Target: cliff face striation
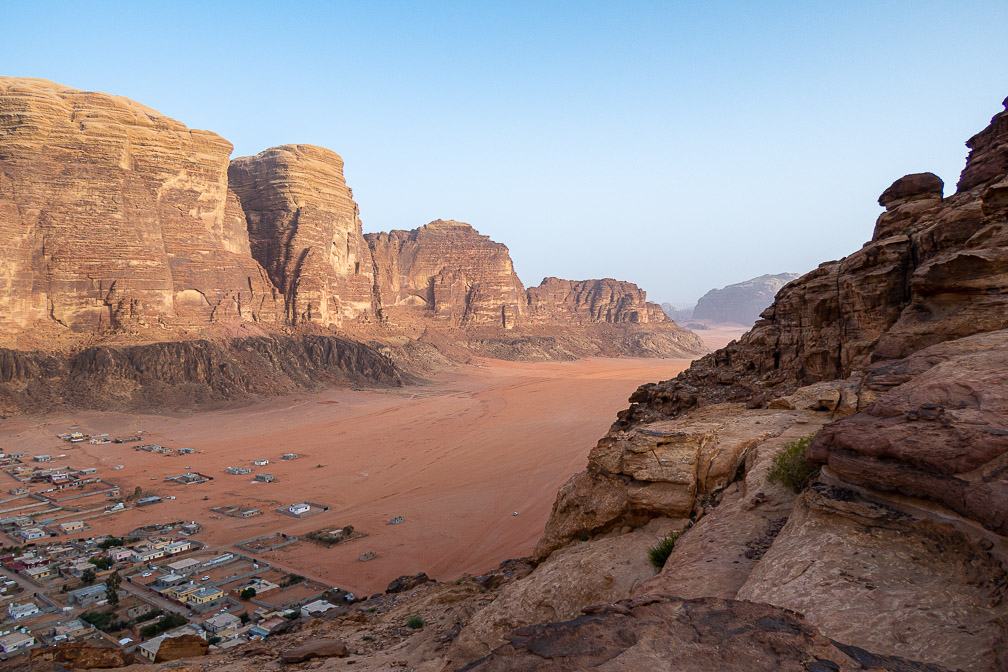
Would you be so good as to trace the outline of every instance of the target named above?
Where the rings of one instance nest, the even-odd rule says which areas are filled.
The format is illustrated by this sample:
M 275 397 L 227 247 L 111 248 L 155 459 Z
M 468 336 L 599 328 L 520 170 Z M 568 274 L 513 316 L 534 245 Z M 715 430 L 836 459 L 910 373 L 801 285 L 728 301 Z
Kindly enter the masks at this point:
M 193 130 L 133 101 L 100 93 L 81 92 L 42 80 L 0 78 L 0 269 L 0 331 L 25 330 L 51 323 L 79 332 L 234 321 L 274 322 L 277 318 L 276 293 L 260 266 L 251 258 L 241 205 L 228 188 L 227 169 L 231 143 L 210 132 Z
M 588 467 L 562 487 L 535 555 L 542 563 L 527 581 L 581 544 L 599 548 L 644 526 L 677 525 L 682 529 L 661 572 L 652 578 L 641 577 L 629 595 L 735 599 L 765 603 L 799 612 L 825 636 L 888 656 L 903 656 L 942 667 L 1002 671 L 1008 663 L 1008 415 L 1004 392 L 1008 377 L 1008 115 L 1006 110 L 966 144 L 971 150 L 956 193 L 944 199 L 942 181 L 931 173 L 907 175 L 885 190 L 872 238 L 862 249 L 785 285 L 749 334 L 700 360 L 676 379 L 642 386 L 589 456 Z M 503 643 L 504 631 L 534 623 L 514 608 L 472 620 L 456 645 L 463 659 Z M 790 488 L 770 476 L 781 455 L 798 447 L 798 457 L 821 467 L 810 486 Z M 486 659 L 524 661 L 539 631 L 531 632 Z M 558 626 L 564 637 L 587 637 L 592 627 L 576 621 Z
M 367 234 L 366 239 L 373 258 L 376 293 L 383 306 L 406 306 L 414 308 L 446 321 L 453 326 L 495 326 L 510 330 L 520 323 L 525 312 L 524 288 L 514 271 L 508 248 L 480 234 L 468 224 L 454 221 L 436 220 L 414 230 Z
M 234 159 L 228 169 L 228 183 L 241 199 L 247 220 L 252 255 L 267 271 L 270 278 L 283 294 L 285 316 L 292 325 L 308 322 L 339 327 L 348 321 L 373 319 L 380 309 L 373 295 L 374 281 L 371 255 L 363 237 L 358 208 L 344 179 L 342 159 L 334 152 L 310 145 L 286 145 L 269 149 L 254 156 Z
M 167 342 L 330 333 L 399 347 L 423 337 L 450 357 L 465 358 L 475 353 L 512 358 L 569 358 L 587 355 L 684 355 L 704 352 L 701 341 L 671 322 L 656 321 L 660 313 L 636 286 L 610 280 L 577 282 L 549 280 L 528 294 L 516 275 L 507 248 L 460 222 L 437 220 L 415 230 L 363 235 L 359 211 L 343 175 L 343 159 L 329 150 L 309 145 L 286 145 L 229 161 L 232 145 L 212 132 L 195 130 L 126 98 L 76 90 L 43 80 L 0 77 L 0 345 L 24 351 L 60 351 L 62 358 L 101 342 L 110 347 Z

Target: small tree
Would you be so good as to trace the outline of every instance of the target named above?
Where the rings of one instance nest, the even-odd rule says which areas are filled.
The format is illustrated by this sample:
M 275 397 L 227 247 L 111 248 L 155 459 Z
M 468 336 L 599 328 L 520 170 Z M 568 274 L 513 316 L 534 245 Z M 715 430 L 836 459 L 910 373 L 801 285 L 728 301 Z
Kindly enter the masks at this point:
M 247 612 L 243 612 L 238 615 L 240 620 L 242 624 L 246 624 L 250 621 L 250 617 L 248 613 Z
M 118 590 L 121 584 L 121 578 L 117 570 L 111 574 L 106 580 L 106 594 L 109 604 L 113 605 L 117 605 L 119 602 Z
M 83 585 L 89 585 L 93 584 L 96 579 L 96 570 L 93 568 L 88 568 L 84 570 L 81 576 L 81 580 Z
M 247 587 L 239 593 L 240 598 L 244 600 L 248 600 L 252 598 L 257 594 L 255 588 L 251 587 Z

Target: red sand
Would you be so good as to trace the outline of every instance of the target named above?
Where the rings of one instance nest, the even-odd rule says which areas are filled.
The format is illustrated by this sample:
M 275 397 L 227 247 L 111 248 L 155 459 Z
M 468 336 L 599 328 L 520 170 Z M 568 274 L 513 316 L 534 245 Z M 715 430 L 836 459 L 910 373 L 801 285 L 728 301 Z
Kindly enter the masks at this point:
M 147 492 L 178 499 L 88 520 L 93 533 L 124 533 L 139 525 L 176 520 L 198 520 L 207 528 L 197 538 L 218 549 L 254 536 L 281 531 L 297 535 L 328 526 L 352 524 L 370 536 L 328 549 L 307 541 L 260 556 L 286 571 L 295 571 L 362 594 L 380 591 L 395 576 L 423 571 L 440 580 L 488 570 L 507 558 L 529 554 L 541 533 L 560 484 L 585 467 L 588 451 L 605 432 L 638 384 L 671 378 L 689 364 L 687 360 L 594 359 L 560 363 L 514 363 L 491 360 L 441 375 L 432 385 L 389 391 L 334 390 L 313 396 L 275 400 L 248 407 L 175 417 L 94 412 L 7 421 L 0 428 L 0 450 L 67 455 L 50 466 L 99 467 L 99 476 L 120 485 L 125 495 L 139 485 Z M 196 448 L 197 454 L 171 457 L 133 450 L 134 444 L 72 445 L 54 438 L 75 423 L 84 432 L 122 436 L 144 429 L 144 443 Z M 305 500 L 330 506 L 330 511 L 298 519 L 276 513 L 272 509 Z M 253 483 L 253 475 L 227 475 L 226 466 L 249 466 L 257 458 L 268 458 L 269 465 L 252 470 L 276 475 L 276 483 Z M 257 507 L 264 514 L 247 520 L 216 516 L 209 507 L 229 504 Z M 166 475 L 183 473 L 187 467 L 214 477 L 212 482 L 186 486 L 162 482 Z M 710 330 L 700 335 L 716 346 L 729 332 Z M 376 550 L 377 559 L 359 563 L 359 554 Z M 282 453 L 301 453 L 299 461 L 280 461 Z M 16 484 L 11 478 L 0 476 L 3 492 Z M 397 514 L 406 518 L 399 526 L 385 523 Z

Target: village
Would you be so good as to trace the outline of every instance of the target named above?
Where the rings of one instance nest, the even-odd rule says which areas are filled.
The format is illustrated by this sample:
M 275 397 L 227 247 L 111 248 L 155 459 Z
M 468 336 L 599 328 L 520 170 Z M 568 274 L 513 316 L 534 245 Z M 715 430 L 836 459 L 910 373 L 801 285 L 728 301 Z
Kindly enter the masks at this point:
M 205 526 L 194 520 L 150 523 L 118 534 L 96 533 L 94 527 L 109 528 L 109 522 L 122 513 L 173 501 L 177 496 L 151 494 L 138 485 L 130 490 L 100 475 L 97 466 L 73 467 L 67 454 L 10 452 L 0 453 L 0 469 L 10 480 L 0 501 L 0 531 L 7 539 L 0 551 L 0 658 L 5 659 L 63 642 L 86 641 L 135 653 L 138 659 L 154 661 L 163 640 L 185 634 L 200 635 L 215 651 L 269 636 L 272 630 L 290 619 L 319 615 L 357 600 L 351 592 L 278 566 L 259 555 L 303 542 L 329 547 L 368 536 L 351 525 L 327 526 L 300 536 L 279 532 L 247 538 L 227 548 L 212 548 L 198 538 Z M 130 444 L 137 451 L 166 456 L 190 456 L 195 450 L 143 443 L 142 433 L 119 438 L 73 431 L 55 436 L 67 444 Z M 299 519 L 329 511 L 326 504 L 303 501 L 275 508 L 277 514 Z M 207 483 L 216 478 L 185 466 L 182 472 L 164 476 L 162 482 L 173 487 Z M 264 514 L 259 509 L 236 505 L 210 507 L 216 517 L 248 518 Z M 224 470 L 227 476 L 251 475 L 251 467 L 233 466 Z M 272 473 L 254 473 L 254 483 L 273 483 L 276 479 Z M 366 551 L 357 559 L 362 563 L 374 558 L 374 551 Z M 269 458 L 257 458 L 252 467 L 267 467 Z M 297 460 L 297 453 L 283 453 L 279 460 Z M 123 466 L 114 464 L 109 471 L 118 472 Z M 388 523 L 403 522 L 400 515 Z

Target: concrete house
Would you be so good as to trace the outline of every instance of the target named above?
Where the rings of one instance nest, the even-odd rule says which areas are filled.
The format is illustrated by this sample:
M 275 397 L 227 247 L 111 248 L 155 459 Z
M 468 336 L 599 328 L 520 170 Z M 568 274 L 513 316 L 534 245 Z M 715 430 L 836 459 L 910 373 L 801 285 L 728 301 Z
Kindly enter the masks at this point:
M 241 621 L 239 617 L 229 613 L 224 613 L 213 616 L 202 623 L 202 627 L 208 632 L 219 636 L 224 637 L 234 634 L 241 626 Z
M 0 649 L 5 654 L 9 654 L 29 648 L 35 644 L 35 639 L 33 635 L 19 632 L 13 632 L 0 637 Z
M 107 600 L 106 585 L 101 583 L 70 591 L 68 595 L 70 601 L 82 607 L 87 607 Z
M 297 515 L 302 515 L 308 512 L 311 508 L 309 504 L 305 503 L 297 503 L 290 506 L 289 509 L 290 513 Z
M 13 619 L 17 620 L 31 616 L 40 613 L 38 606 L 32 602 L 22 604 L 12 603 L 7 608 L 8 615 Z

